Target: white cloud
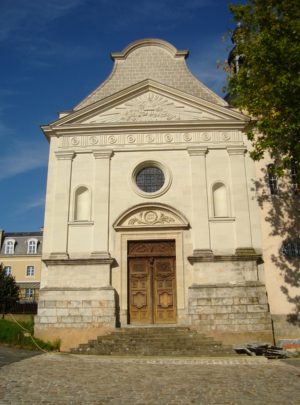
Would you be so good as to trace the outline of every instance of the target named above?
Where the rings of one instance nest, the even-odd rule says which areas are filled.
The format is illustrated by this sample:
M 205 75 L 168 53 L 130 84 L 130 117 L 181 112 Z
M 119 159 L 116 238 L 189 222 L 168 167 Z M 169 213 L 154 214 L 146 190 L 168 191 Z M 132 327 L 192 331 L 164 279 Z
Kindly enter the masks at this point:
M 33 209 L 41 208 L 42 207 L 43 208 L 45 204 L 45 197 L 43 196 L 35 196 L 35 197 L 28 201 L 22 201 L 22 204 L 18 207 L 14 213 L 15 214 L 22 214 L 29 211 Z
M 3 157 L 0 157 L 0 181 L 29 171 L 35 169 L 46 167 L 48 163 L 48 147 L 46 143 L 30 142 L 25 143 L 20 141 L 15 141 L 10 147 L 7 154 Z

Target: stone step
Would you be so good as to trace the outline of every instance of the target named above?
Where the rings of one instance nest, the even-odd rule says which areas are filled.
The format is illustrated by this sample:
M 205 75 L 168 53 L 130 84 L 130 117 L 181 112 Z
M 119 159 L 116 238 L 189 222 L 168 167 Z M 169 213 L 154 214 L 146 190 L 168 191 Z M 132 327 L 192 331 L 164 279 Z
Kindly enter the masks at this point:
M 203 334 L 198 334 L 197 332 L 186 327 L 169 327 L 132 327 L 116 329 L 111 334 L 99 337 L 84 344 L 80 344 L 78 348 L 72 350 L 73 353 L 81 353 L 103 355 L 130 356 L 185 356 L 189 357 L 194 356 L 221 356 L 234 355 L 233 350 L 228 347 L 224 347 L 221 342 L 215 340 Z

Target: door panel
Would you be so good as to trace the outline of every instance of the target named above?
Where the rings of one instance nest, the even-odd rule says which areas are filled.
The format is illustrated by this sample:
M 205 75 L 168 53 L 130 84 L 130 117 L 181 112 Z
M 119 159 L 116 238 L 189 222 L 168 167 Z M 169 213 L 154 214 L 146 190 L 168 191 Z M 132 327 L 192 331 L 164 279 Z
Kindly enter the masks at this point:
M 175 258 L 154 258 L 154 271 L 153 275 L 154 283 L 154 323 L 172 323 L 176 322 L 176 297 L 175 262 Z
M 129 257 L 128 263 L 129 267 L 129 311 L 130 323 L 135 324 L 149 324 L 156 323 L 160 324 L 167 323 L 176 323 L 177 315 L 176 306 L 176 280 L 175 251 L 175 241 L 152 241 L 145 242 L 131 242 L 128 249 Z
M 129 262 L 129 290 L 130 312 L 130 317 L 131 323 L 142 324 L 148 324 L 153 322 L 152 309 L 151 285 L 150 268 L 148 259 L 144 258 L 131 258 Z

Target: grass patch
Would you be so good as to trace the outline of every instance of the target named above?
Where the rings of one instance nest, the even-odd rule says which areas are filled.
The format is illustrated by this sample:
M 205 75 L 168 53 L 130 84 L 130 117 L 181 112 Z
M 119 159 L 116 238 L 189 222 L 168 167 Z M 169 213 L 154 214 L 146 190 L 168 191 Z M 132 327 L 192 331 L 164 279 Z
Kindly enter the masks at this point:
M 34 343 L 30 335 L 33 335 L 34 324 L 33 319 L 28 322 L 19 322 L 20 326 L 16 323 L 12 321 L 5 319 L 0 319 L 0 343 L 6 344 L 32 350 L 38 350 L 38 347 Z M 60 341 L 50 342 L 45 342 L 39 339 L 33 338 L 39 347 L 47 351 L 59 350 Z M 26 331 L 21 328 L 23 327 Z

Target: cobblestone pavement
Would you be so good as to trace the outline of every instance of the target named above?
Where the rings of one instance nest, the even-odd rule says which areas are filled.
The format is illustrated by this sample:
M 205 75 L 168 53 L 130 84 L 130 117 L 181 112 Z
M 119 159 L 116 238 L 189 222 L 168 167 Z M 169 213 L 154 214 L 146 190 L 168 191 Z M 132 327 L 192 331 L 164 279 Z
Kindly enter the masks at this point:
M 239 405 L 299 405 L 300 391 L 300 369 L 278 360 L 269 361 L 263 358 L 222 358 L 178 359 L 151 358 L 147 359 L 133 358 L 114 358 L 95 356 L 85 356 L 65 354 L 44 354 L 5 366 L 0 369 L 0 404 L 58 404 L 160 404 Z
M 3 346 L 5 345 L 0 345 L 0 367 L 18 361 L 37 355 L 41 354 L 41 352 L 27 350 L 17 349 L 13 347 Z

